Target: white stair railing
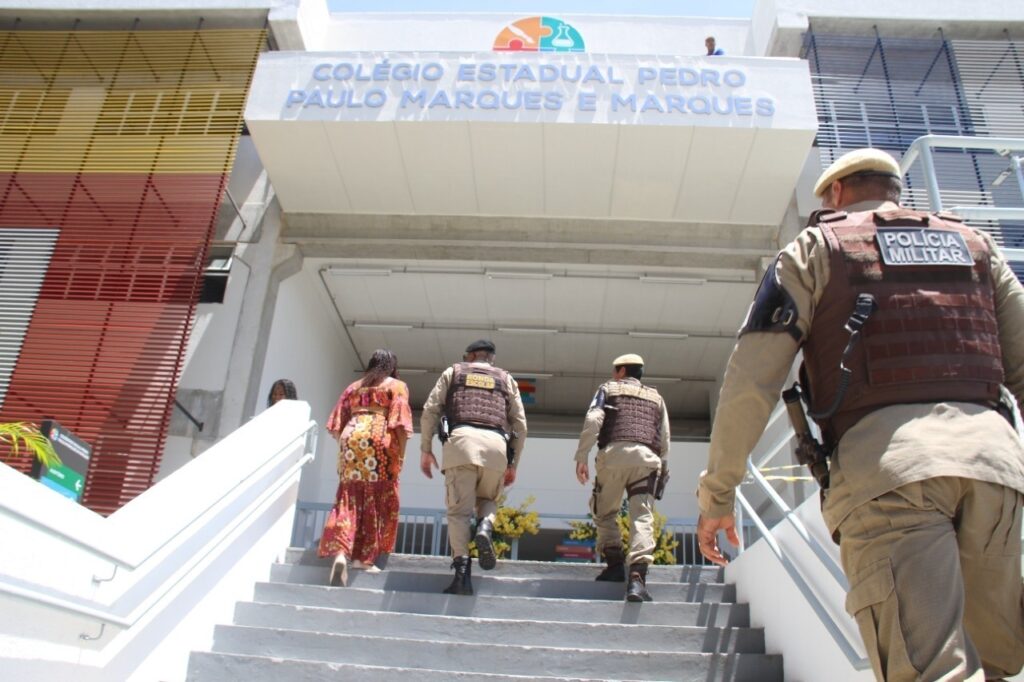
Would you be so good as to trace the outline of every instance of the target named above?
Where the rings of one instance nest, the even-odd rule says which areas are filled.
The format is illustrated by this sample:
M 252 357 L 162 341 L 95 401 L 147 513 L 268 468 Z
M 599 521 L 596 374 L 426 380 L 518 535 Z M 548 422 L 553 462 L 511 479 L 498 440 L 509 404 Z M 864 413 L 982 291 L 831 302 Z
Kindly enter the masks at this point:
M 771 443 L 763 452 L 757 451 L 747 460 L 749 480 L 764 498 L 779 523 L 785 523 L 806 547 L 824 573 L 830 576 L 835 590 L 845 594 L 849 588 L 848 580 L 833 555 L 814 537 L 793 507 L 791 507 L 760 471 L 781 453 L 791 454 L 795 441 L 795 432 L 784 421 L 788 417 L 780 401 L 771 415 L 765 430 L 776 434 Z M 805 575 L 808 571 L 806 566 L 802 569 L 776 536 L 776 526 L 770 527 L 744 493 L 736 491 L 736 516 L 738 523 L 742 518 L 753 524 L 761 534 L 761 538 L 784 570 L 789 579 L 816 617 L 853 671 L 865 671 L 870 669 L 870 660 L 861 653 L 859 639 L 849 633 L 849 627 L 842 627 L 834 614 L 819 595 L 822 586 L 814 587 Z M 815 499 L 819 490 L 815 484 L 810 492 Z M 736 561 L 743 561 L 742 554 L 751 547 L 741 547 L 741 557 Z
M 0 533 L 5 539 L 5 550 L 0 557 L 0 610 L 10 616 L 0 620 L 0 665 L 8 679 L 140 680 L 144 679 L 183 680 L 189 651 L 209 645 L 214 623 L 229 620 L 235 600 L 245 598 L 287 544 L 301 469 L 314 455 L 317 430 L 305 402 L 282 401 L 105 519 L 4 465 L 0 465 Z

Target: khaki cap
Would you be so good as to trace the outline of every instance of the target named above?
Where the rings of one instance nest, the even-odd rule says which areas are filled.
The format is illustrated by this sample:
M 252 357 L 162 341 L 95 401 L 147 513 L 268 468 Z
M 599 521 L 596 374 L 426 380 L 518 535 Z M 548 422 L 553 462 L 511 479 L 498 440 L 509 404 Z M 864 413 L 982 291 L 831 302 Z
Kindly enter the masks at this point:
M 644 364 L 642 357 L 636 354 L 626 354 L 616 358 L 613 362 L 613 367 L 616 367 L 624 365 L 638 365 L 643 366 Z
M 898 164 L 892 156 L 886 152 L 875 148 L 862 148 L 847 153 L 837 159 L 821 174 L 814 187 L 814 195 L 820 197 L 833 181 L 840 180 L 854 174 L 867 173 L 890 176 L 902 180 L 902 175 Z

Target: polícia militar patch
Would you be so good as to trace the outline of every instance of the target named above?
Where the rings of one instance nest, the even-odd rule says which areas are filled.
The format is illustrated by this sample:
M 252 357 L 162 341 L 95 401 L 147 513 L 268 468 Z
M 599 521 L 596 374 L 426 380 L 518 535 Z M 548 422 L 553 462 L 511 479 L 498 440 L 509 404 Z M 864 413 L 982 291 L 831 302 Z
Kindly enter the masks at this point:
M 963 235 L 955 231 L 925 228 L 878 228 L 876 236 L 883 261 L 886 265 L 901 266 L 926 265 L 931 266 L 973 266 L 973 260 Z

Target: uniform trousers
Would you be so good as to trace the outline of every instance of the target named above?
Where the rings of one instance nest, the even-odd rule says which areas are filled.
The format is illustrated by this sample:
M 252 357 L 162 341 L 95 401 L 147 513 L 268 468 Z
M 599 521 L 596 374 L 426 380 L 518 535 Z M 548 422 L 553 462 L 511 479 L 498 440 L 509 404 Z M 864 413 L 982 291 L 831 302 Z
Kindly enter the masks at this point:
M 856 620 L 877 679 L 890 682 L 995 679 L 1012 676 L 1024 666 L 1024 607 L 1021 571 L 1021 510 L 1023 495 L 1005 486 L 966 478 L 942 477 L 906 484 L 854 509 L 840 525 L 842 562 L 851 586 L 845 606 Z
M 642 467 L 599 468 L 596 474 L 590 508 L 597 532 L 596 547 L 600 551 L 609 546 L 621 546 L 621 535 L 617 522 L 626 485 L 648 478 L 655 468 Z M 630 532 L 629 550 L 627 564 L 652 563 L 655 548 L 654 527 L 654 499 L 651 493 L 629 496 L 628 505 Z
M 448 535 L 453 557 L 469 556 L 470 528 L 471 518 L 475 512 L 478 523 L 485 519 L 494 522 L 497 509 L 497 500 L 503 492 L 504 471 L 471 464 L 466 464 L 444 469 L 448 526 Z

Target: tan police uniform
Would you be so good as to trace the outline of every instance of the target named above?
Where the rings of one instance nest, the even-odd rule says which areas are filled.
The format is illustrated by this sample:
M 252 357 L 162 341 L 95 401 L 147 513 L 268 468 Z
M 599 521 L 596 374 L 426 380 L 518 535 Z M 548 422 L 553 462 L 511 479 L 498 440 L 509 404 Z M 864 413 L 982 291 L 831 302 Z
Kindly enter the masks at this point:
M 645 398 L 656 402 L 660 420 L 654 425 L 658 430 L 660 442 L 657 452 L 648 445 L 635 442 L 615 440 L 602 445 L 596 457 L 596 473 L 590 509 L 597 531 L 596 549 L 601 553 L 609 546 L 621 547 L 621 536 L 616 520 L 620 510 L 624 493 L 629 485 L 647 480 L 667 466 L 670 437 L 668 414 L 663 400 L 656 390 L 642 385 L 640 381 L 628 377 L 620 381 L 612 381 L 602 384 L 586 415 L 575 457 L 576 462 L 587 464 L 590 451 L 598 442 L 606 416 L 604 403 L 611 395 L 624 392 L 643 393 Z M 627 498 L 630 526 L 630 548 L 626 561 L 628 565 L 652 563 L 656 544 L 654 534 L 654 499 L 653 490 Z
M 497 499 L 502 495 L 505 470 L 508 466 L 505 438 L 495 431 L 469 426 L 461 426 L 451 431 L 448 441 L 443 445 L 441 468 L 445 477 L 449 540 L 453 557 L 469 556 L 470 523 L 475 510 L 478 521 L 486 519 L 493 523 L 497 508 Z M 421 451 L 431 452 L 432 438 L 445 411 L 445 405 L 455 368 L 450 367 L 443 372 L 428 397 L 421 416 Z M 511 375 L 506 374 L 506 390 L 509 397 L 507 420 L 515 437 L 511 440 L 514 456 L 511 466 L 517 468 L 527 434 L 527 425 L 523 406 L 517 384 Z M 489 363 L 468 363 L 483 369 L 493 368 Z
M 831 484 L 822 513 L 831 532 L 840 534 L 843 566 L 851 584 L 846 609 L 856 618 L 878 680 L 985 679 L 980 666 L 990 678 L 1014 675 L 1024 663 L 1024 606 L 1021 575 L 1021 507 L 1024 490 L 1024 447 L 1007 421 L 991 407 L 971 402 L 894 404 L 869 411 L 844 432 L 831 459 Z M 762 433 L 798 351 L 816 317 L 828 310 L 823 296 L 831 277 L 830 248 L 821 226 L 811 226 L 784 248 L 768 274 L 790 298 L 796 312 L 791 333 L 747 332 L 753 309 L 729 360 L 714 422 L 707 473 L 702 476 L 698 492 L 701 515 L 712 520 L 733 513 L 735 489 L 744 476 L 746 459 Z M 1006 385 L 1021 405 L 1024 398 L 1024 290 L 987 234 L 978 231 L 989 250 L 993 298 Z M 886 212 L 899 208 L 891 202 L 869 201 L 843 207 L 847 214 L 863 211 Z

